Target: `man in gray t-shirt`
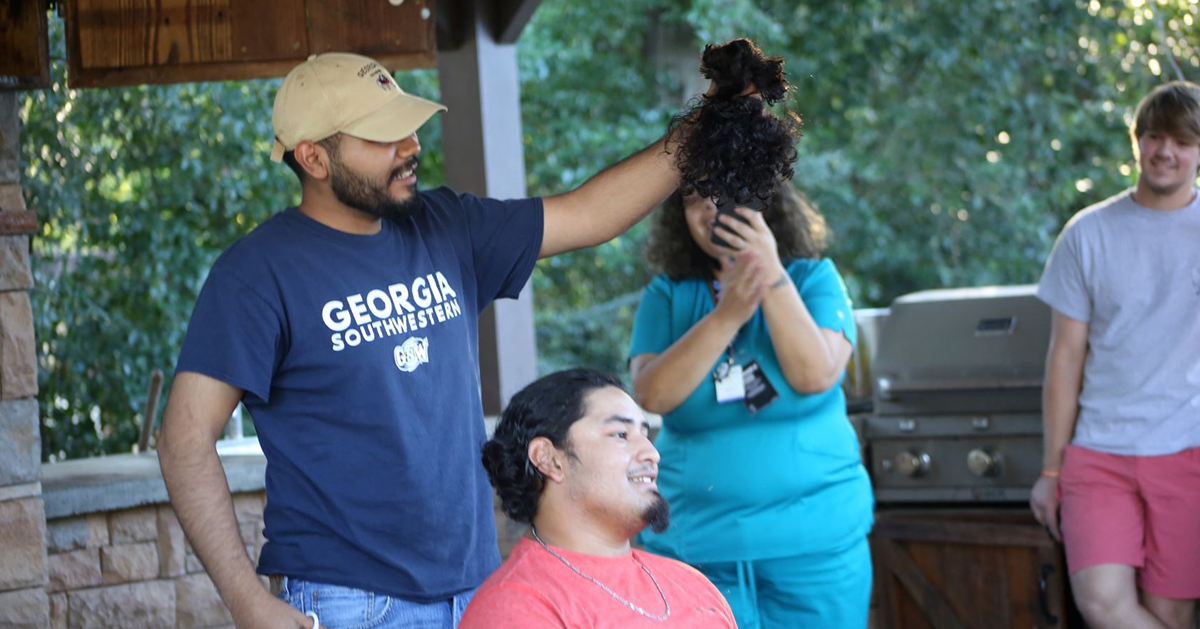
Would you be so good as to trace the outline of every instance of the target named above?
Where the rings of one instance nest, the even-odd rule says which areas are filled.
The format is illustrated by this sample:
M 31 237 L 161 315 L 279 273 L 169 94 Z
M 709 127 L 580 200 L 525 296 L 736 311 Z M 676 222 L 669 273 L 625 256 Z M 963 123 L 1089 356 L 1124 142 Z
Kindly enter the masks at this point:
M 1077 213 L 1061 232 L 1038 288 L 1038 297 L 1053 308 L 1053 331 L 1044 384 L 1044 468 L 1031 496 L 1032 511 L 1056 539 L 1065 539 L 1072 588 L 1081 611 L 1092 627 L 1193 627 L 1196 600 L 1200 595 L 1200 205 L 1195 182 L 1200 164 L 1200 86 L 1176 81 L 1156 89 L 1139 104 L 1131 132 L 1140 172 L 1135 187 Z

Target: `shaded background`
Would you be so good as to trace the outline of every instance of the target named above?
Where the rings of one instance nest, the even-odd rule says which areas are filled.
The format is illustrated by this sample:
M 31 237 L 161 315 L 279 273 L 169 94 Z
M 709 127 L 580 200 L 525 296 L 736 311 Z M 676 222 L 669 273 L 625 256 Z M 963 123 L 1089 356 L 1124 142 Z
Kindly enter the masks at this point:
M 1035 282 L 1057 232 L 1073 212 L 1131 185 L 1137 175 L 1126 128 L 1134 105 L 1152 87 L 1170 79 L 1200 77 L 1196 0 L 1106 2 L 1069 0 L 786 1 L 782 0 L 545 0 L 518 45 L 529 194 L 562 192 L 662 135 L 668 120 L 703 84 L 694 70 L 704 43 L 751 36 L 767 53 L 782 55 L 795 90 L 788 105 L 805 119 L 795 182 L 818 204 L 835 232 L 829 255 L 838 263 L 858 307 L 885 306 L 897 295 L 926 288 Z M 43 223 L 33 242 L 43 459 L 50 460 L 130 451 L 136 441 L 151 369 L 172 370 L 193 304 L 208 268 L 220 252 L 271 214 L 298 200 L 298 185 L 286 167 L 269 162 L 270 110 L 278 80 L 74 90 L 65 87 L 62 21 L 51 15 L 52 89 L 24 93 L 21 113 L 24 190 Z M 587 364 L 624 374 L 629 331 L 639 291 L 649 279 L 642 252 L 645 222 L 609 244 L 541 261 L 533 275 L 540 370 Z M 422 129 L 421 184 L 429 188 L 442 182 L 441 121 L 437 119 Z M 405 90 L 436 99 L 440 91 L 434 70 L 400 74 Z

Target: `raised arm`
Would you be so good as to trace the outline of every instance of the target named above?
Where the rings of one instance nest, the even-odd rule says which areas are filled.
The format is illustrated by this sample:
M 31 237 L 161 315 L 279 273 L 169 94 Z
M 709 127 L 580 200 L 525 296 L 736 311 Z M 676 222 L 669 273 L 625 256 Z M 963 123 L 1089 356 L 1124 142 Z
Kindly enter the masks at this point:
M 800 393 L 819 393 L 830 389 L 838 380 L 845 369 L 852 352 L 852 345 L 840 331 L 819 327 L 802 301 L 798 289 L 784 270 L 778 284 L 764 297 L 762 305 L 771 340 L 785 378 L 792 389 Z
M 194 372 L 181 372 L 176 375 L 164 415 L 158 450 L 161 467 L 173 507 L 187 536 L 231 612 L 237 628 L 307 628 L 312 624 L 306 616 L 270 594 L 258 579 L 241 539 L 226 478 L 215 448 L 219 435 L 242 396 L 242 391 L 223 382 Z
M 799 291 L 779 257 L 776 241 L 762 214 L 745 208 L 737 208 L 745 223 L 725 215 L 718 218 L 721 234 L 745 252 L 754 252 L 761 264 L 756 280 L 766 287 L 761 303 L 772 343 L 784 376 L 790 388 L 799 393 L 816 393 L 825 391 L 833 386 L 844 371 L 853 347 L 840 331 L 819 327 L 801 297 Z
M 574 190 L 544 199 L 544 235 L 539 257 L 546 257 L 603 243 L 624 232 L 658 206 L 679 185 L 679 174 L 673 162 L 673 155 L 666 153 L 665 140 L 660 140 L 645 149 L 602 171 Z
M 1036 519 L 1045 525 L 1055 539 L 1061 540 L 1058 517 L 1057 474 L 1061 469 L 1064 449 L 1071 439 L 1078 414 L 1084 367 L 1087 351 L 1089 324 L 1069 317 L 1054 309 L 1050 345 L 1046 362 L 1043 392 L 1043 469 L 1045 473 L 1039 477 L 1033 488 L 1030 503 Z
M 725 351 L 742 322 L 723 317 L 714 310 L 692 326 L 682 337 L 660 354 L 646 353 L 631 357 L 630 367 L 634 396 L 644 410 L 658 414 L 666 414 L 678 407 L 706 378 L 712 366 Z
M 748 253 L 742 254 L 739 263 L 731 267 L 727 263 L 723 293 L 714 309 L 690 327 L 688 331 L 660 354 L 644 353 L 632 357 L 630 363 L 635 398 L 644 409 L 659 414 L 669 413 L 681 404 L 704 381 L 712 367 L 724 353 L 742 325 L 753 316 L 769 287 L 762 281 L 764 263 Z

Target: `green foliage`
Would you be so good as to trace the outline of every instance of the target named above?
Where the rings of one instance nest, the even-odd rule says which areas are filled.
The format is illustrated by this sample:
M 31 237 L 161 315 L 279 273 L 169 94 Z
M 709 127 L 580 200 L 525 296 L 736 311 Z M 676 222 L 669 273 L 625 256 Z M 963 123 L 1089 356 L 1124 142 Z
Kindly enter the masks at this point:
M 529 194 L 546 195 L 569 190 L 607 166 L 645 147 L 662 134 L 675 107 L 661 99 L 660 86 L 673 82 L 666 72 L 645 61 L 646 43 L 653 31 L 654 0 L 603 1 L 593 0 L 544 2 L 523 34 L 519 48 L 524 146 Z M 541 372 L 583 364 L 623 373 L 636 292 L 650 279 L 642 260 L 640 242 L 645 228 L 641 226 L 603 245 L 540 261 L 532 279 L 537 306 L 535 319 Z M 580 24 L 619 24 L 621 28 L 579 28 Z
M 1061 226 L 1075 211 L 1132 185 L 1137 174 L 1127 133 L 1127 118 L 1138 100 L 1157 83 L 1176 78 L 1197 78 L 1196 24 L 1200 8 L 1189 0 L 1130 1 L 1128 5 L 1079 0 L 1048 0 L 1036 3 L 1007 0 L 856 0 L 840 3 L 787 0 L 641 0 L 627 10 L 691 29 L 697 61 L 703 45 L 742 35 L 754 39 L 769 54 L 783 55 L 795 92 L 791 104 L 806 120 L 795 182 L 819 204 L 836 234 L 829 255 L 838 263 L 858 306 L 885 306 L 898 295 L 925 288 L 1034 282 Z M 553 74 L 523 75 L 524 108 L 539 111 L 536 119 L 526 114 L 527 157 L 533 171 L 541 153 L 558 160 L 551 172 L 596 172 L 608 163 L 612 126 L 641 130 L 640 144 L 654 139 L 664 127 L 637 125 L 638 114 L 655 119 L 679 107 L 680 102 L 645 103 L 643 94 L 670 93 L 670 74 L 650 75 L 652 60 L 629 37 L 659 37 L 636 18 L 626 31 L 574 28 L 589 15 L 615 11 L 613 2 L 546 0 L 522 41 L 523 67 L 538 64 L 561 41 L 586 78 L 618 79 L 605 103 L 588 100 L 588 107 L 538 107 L 551 89 L 570 93 Z M 621 257 L 640 248 L 641 225 L 619 243 L 540 263 L 537 279 L 539 349 L 546 369 L 576 362 L 624 372 L 630 317 L 623 308 L 585 322 L 570 312 L 609 312 L 595 303 L 623 304 L 624 296 L 645 284 L 640 260 Z M 579 142 L 594 127 L 601 131 L 591 145 Z M 590 114 L 612 108 L 603 122 Z
M 1075 211 L 1131 185 L 1135 171 L 1124 116 L 1151 87 L 1163 80 L 1152 72 L 1148 57 L 1128 52 L 1121 42 L 1157 40 L 1155 32 L 1123 12 L 1068 0 L 1029 3 L 998 0 L 967 3 L 924 0 L 897 3 L 865 0 L 830 9 L 795 5 L 792 22 L 805 25 L 788 48 L 789 66 L 798 86 L 796 101 L 808 124 L 796 181 L 821 205 L 839 237 L 831 254 L 844 270 L 860 304 L 885 305 L 900 294 L 920 288 L 1034 282 L 1060 226 Z M 1196 7 L 1157 5 L 1158 13 L 1193 13 Z M 1195 66 L 1195 53 L 1179 39 L 1178 52 Z
M 253 111 L 269 110 L 269 90 L 234 84 L 190 84 L 166 87 L 76 91 L 64 87 L 61 64 L 56 64 L 53 89 L 32 93 L 25 105 L 26 186 L 31 206 L 41 210 L 43 228 L 34 243 L 36 260 L 35 323 L 40 350 L 40 394 L 44 454 L 49 458 L 127 451 L 136 438 L 151 369 L 169 370 L 180 345 L 190 309 L 207 269 L 221 249 L 269 215 L 275 204 L 294 202 L 295 186 L 263 167 L 261 155 L 269 149 L 270 130 Z
M 843 270 L 858 306 L 884 306 L 899 294 L 923 288 L 1034 281 L 1059 228 L 1070 214 L 1131 184 L 1136 171 L 1126 132 L 1127 116 L 1144 92 L 1179 73 L 1198 78 L 1196 25 L 1200 7 L 1187 0 L 1127 0 L 1127 4 L 1082 0 L 847 0 L 544 0 L 518 46 L 529 193 L 543 195 L 568 190 L 598 171 L 655 140 L 698 83 L 694 70 L 704 43 L 748 35 L 768 53 L 783 55 L 796 90 L 791 103 L 806 119 L 796 182 L 819 204 L 837 235 L 830 253 Z M 70 91 L 61 61 L 54 62 L 52 89 L 27 94 L 22 106 L 24 187 L 43 224 L 35 245 L 35 322 L 39 351 L 44 456 L 49 459 L 128 451 L 135 441 L 151 369 L 171 372 L 197 291 L 215 257 L 238 237 L 298 197 L 298 186 L 287 168 L 268 162 L 271 104 L 278 80 Z M 539 262 L 534 278 L 542 370 L 585 364 L 623 373 L 636 294 L 649 278 L 641 251 L 645 224 L 608 244 Z M 441 118 L 422 129 L 421 179 L 426 186 L 442 182 Z M 406 90 L 437 99 L 436 73 L 424 70 L 399 77 Z M 51 17 L 53 58 L 63 59 L 61 22 Z

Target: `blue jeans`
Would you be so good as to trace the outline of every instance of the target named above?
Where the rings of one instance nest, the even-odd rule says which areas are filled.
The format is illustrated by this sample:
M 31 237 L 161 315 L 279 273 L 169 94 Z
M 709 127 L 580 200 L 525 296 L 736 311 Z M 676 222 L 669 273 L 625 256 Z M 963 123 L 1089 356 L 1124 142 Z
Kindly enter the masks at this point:
M 422 603 L 353 588 L 282 577 L 279 598 L 303 613 L 316 612 L 322 629 L 454 629 L 458 625 L 467 606 L 475 592 L 474 588 L 445 600 L 431 603 Z

